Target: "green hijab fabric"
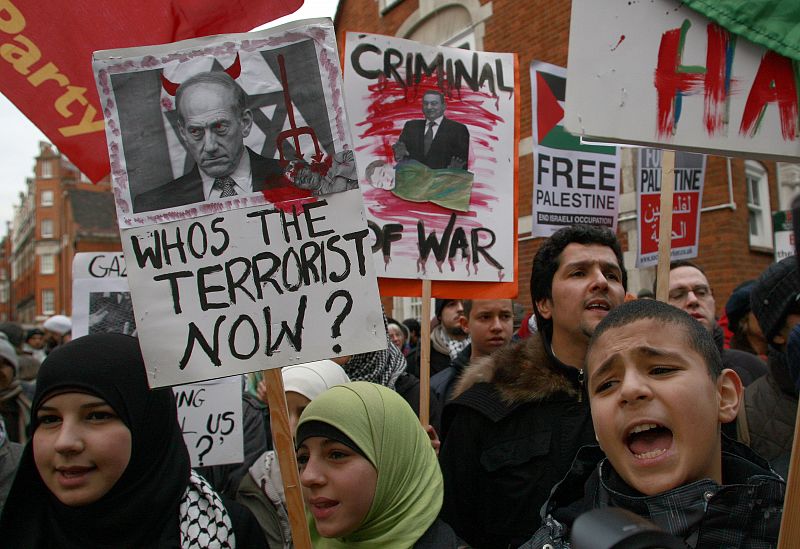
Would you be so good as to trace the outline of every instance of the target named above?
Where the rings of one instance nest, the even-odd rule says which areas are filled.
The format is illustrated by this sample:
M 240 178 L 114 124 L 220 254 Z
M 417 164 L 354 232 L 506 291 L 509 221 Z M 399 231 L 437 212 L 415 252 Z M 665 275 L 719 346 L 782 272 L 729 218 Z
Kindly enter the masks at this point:
M 377 470 L 377 485 L 374 499 L 365 519 L 358 529 L 344 538 L 322 538 L 316 530 L 313 518 L 309 514 L 309 525 L 314 548 L 403 549 L 411 548 L 437 518 L 442 505 L 443 479 L 431 442 L 408 403 L 393 390 L 369 382 L 353 382 L 331 388 L 312 401 L 302 414 L 298 426 L 310 421 L 324 422 L 340 430 L 354 442 Z

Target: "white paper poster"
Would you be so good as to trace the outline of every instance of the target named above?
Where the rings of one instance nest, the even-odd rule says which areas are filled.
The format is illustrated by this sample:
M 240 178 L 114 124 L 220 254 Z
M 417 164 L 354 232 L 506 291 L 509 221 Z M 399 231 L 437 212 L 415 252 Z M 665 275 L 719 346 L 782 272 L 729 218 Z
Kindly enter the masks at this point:
M 514 232 L 515 168 L 517 149 L 515 138 L 515 55 L 430 46 L 408 40 L 364 33 L 347 33 L 345 57 L 345 84 L 347 108 L 353 131 L 359 178 L 370 228 L 372 250 L 378 276 L 391 278 L 503 282 L 513 281 L 515 244 Z
M 600 226 L 616 232 L 619 204 L 620 174 L 620 156 L 618 147 L 581 144 L 579 137 L 569 134 L 563 127 L 563 109 L 567 72 L 564 68 L 541 62 L 532 62 L 530 68 L 532 105 L 534 176 L 532 237 L 548 237 L 562 227 L 577 224 Z

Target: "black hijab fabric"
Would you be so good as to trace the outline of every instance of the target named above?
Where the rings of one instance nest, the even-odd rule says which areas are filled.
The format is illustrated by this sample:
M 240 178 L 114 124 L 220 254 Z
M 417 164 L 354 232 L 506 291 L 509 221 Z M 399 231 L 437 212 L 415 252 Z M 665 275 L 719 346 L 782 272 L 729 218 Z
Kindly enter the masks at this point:
M 50 547 L 66 548 L 123 547 L 179 547 L 179 505 L 190 478 L 190 458 L 182 437 L 173 394 L 170 389 L 149 390 L 138 339 L 118 334 L 99 334 L 82 337 L 55 349 L 40 367 L 32 409 L 31 434 L 38 428 L 37 411 L 51 395 L 74 391 L 89 393 L 104 399 L 115 411 L 131 432 L 132 445 L 130 462 L 121 477 L 108 493 L 96 502 L 81 507 L 70 507 L 60 503 L 44 485 L 34 463 L 32 441 L 27 444 L 0 521 L 0 543 L 5 547 L 35 548 Z

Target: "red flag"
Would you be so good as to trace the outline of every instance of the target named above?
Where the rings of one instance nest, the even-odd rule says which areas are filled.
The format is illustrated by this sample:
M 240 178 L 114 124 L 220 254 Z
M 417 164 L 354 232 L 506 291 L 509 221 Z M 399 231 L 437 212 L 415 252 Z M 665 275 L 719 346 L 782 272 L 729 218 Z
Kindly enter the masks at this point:
M 85 0 L 24 2 L 20 0 L 0 0 L 0 90 L 84 173 L 95 182 L 109 173 L 103 118 L 93 76 L 91 63 L 93 51 L 172 42 L 204 35 L 242 32 L 296 11 L 304 0 L 122 0 Z

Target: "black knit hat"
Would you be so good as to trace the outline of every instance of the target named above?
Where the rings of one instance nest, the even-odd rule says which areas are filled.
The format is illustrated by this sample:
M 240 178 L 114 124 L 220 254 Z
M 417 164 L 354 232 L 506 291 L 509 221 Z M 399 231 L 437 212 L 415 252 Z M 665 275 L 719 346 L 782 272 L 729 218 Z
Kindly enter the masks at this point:
M 791 256 L 771 265 L 760 275 L 752 289 L 750 299 L 751 308 L 767 341 L 771 342 L 781 329 L 788 314 L 794 305 L 800 289 L 800 278 L 797 272 L 797 262 L 795 256 Z
M 440 319 L 442 311 L 448 303 L 459 300 L 451 299 L 443 299 L 437 298 L 435 302 L 435 318 Z
M 751 311 L 750 304 L 750 297 L 752 289 L 755 284 L 755 280 L 749 280 L 738 285 L 733 291 L 725 306 L 725 310 L 729 323 L 729 329 L 734 333 L 740 321 Z

